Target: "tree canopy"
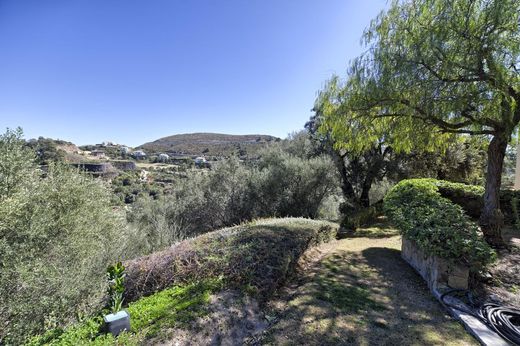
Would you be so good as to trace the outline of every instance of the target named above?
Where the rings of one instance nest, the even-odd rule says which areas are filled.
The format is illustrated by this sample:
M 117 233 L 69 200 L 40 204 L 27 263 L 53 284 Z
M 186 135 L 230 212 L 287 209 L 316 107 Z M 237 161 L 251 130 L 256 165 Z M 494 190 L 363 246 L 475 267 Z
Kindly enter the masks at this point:
M 499 235 L 501 220 L 498 196 L 503 160 L 507 143 L 520 120 L 520 77 L 518 71 L 520 67 L 520 2 L 513 0 L 412 0 L 393 2 L 389 10 L 380 14 L 370 25 L 363 36 L 368 51 L 353 61 L 346 80 L 334 77 L 319 96 L 324 100 L 325 119 L 323 130 L 332 133 L 338 145 L 359 152 L 367 149 L 382 139 L 396 151 L 430 150 L 446 145 L 448 137 L 455 135 L 480 135 L 489 137 L 485 206 L 480 222 L 488 241 L 497 244 L 501 242 Z

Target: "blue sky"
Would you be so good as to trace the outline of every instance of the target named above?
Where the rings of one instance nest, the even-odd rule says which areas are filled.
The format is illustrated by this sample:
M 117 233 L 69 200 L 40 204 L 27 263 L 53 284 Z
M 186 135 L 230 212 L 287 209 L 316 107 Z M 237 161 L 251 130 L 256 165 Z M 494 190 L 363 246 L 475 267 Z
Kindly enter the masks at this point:
M 360 38 L 366 26 L 388 4 L 385 0 L 76 0 L 0 0 L 0 124 L 1 128 L 21 126 L 27 138 L 42 136 L 69 140 L 78 144 L 97 143 L 108 140 L 135 146 L 170 134 L 196 132 L 216 132 L 236 134 L 269 134 L 281 137 L 302 128 L 309 116 L 317 92 L 333 73 L 344 74 L 349 60 L 362 53 Z

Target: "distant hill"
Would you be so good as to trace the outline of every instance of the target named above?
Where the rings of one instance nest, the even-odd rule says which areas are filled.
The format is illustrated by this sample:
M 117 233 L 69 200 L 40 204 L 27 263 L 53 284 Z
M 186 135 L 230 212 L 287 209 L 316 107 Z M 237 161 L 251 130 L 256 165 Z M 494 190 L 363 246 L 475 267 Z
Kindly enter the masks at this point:
M 191 134 L 179 134 L 166 137 L 150 142 L 144 144 L 138 147 L 148 153 L 155 153 L 164 152 L 174 154 L 200 155 L 213 156 L 229 156 L 234 154 L 251 157 L 256 155 L 258 150 L 273 142 L 279 141 L 279 138 L 267 135 L 235 135 L 211 133 L 193 133 Z

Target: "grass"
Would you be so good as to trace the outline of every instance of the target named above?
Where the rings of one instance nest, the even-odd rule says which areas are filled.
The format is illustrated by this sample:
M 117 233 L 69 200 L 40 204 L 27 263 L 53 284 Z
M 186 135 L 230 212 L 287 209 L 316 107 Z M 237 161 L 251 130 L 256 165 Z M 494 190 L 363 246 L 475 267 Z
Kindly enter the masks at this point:
M 126 332 L 115 338 L 111 335 L 101 333 L 103 322 L 101 315 L 90 319 L 64 330 L 57 329 L 50 331 L 43 335 L 32 339 L 28 344 L 32 346 L 41 345 L 82 345 L 86 344 L 97 345 L 138 345 L 151 338 L 160 337 L 162 332 L 174 327 L 181 327 L 185 326 L 198 317 L 202 316 L 208 311 L 204 308 L 209 303 L 210 295 L 222 288 L 222 279 L 212 279 L 186 285 L 173 287 L 144 298 L 130 304 L 127 309 L 131 317 L 131 332 Z
M 383 218 L 373 224 L 358 230 L 351 238 L 343 239 L 332 245 L 326 245 L 320 248 L 324 257 L 312 266 L 295 288 L 290 288 L 276 300 L 270 303 L 271 314 L 279 316 L 279 322 L 268 331 L 263 343 L 270 345 L 292 345 L 296 344 L 317 345 L 477 345 L 476 341 L 466 333 L 461 325 L 449 317 L 440 305 L 433 297 L 423 281 L 400 256 L 400 236 Z

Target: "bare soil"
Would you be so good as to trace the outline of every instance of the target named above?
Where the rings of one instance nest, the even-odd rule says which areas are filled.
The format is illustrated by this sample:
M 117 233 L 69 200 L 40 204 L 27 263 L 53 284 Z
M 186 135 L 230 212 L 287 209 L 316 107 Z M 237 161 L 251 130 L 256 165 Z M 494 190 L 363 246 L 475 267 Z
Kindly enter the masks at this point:
M 267 328 L 268 323 L 256 300 L 242 294 L 241 292 L 228 290 L 219 293 L 212 296 L 208 307 L 210 311 L 207 315 L 198 319 L 194 322 L 189 330 L 185 329 L 172 329 L 163 333 L 171 336 L 167 341 L 155 342 L 150 340 L 150 344 L 165 346 L 181 346 L 216 345 L 242 345 L 247 343 L 251 343 Z
M 520 230 L 512 228 L 508 228 L 503 231 L 503 236 L 510 246 L 510 250 L 501 250 L 498 254 L 498 260 L 489 270 L 491 277 L 489 281 L 482 284 L 479 290 L 480 295 L 494 298 L 505 304 L 520 308 Z

